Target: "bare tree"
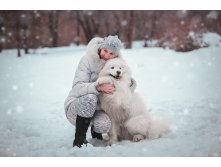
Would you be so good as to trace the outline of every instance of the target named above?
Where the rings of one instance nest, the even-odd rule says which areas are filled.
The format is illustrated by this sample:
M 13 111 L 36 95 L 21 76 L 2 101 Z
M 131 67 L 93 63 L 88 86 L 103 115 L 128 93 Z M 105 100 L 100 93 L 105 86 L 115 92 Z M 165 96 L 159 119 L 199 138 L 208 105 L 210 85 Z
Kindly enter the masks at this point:
M 110 16 L 112 15 L 112 11 L 103 11 L 102 13 L 102 17 L 104 26 L 103 30 L 104 28 L 104 35 L 106 36 L 112 33 L 111 32 L 113 22 L 110 22 L 110 18 L 111 20 Z
M 2 17 L 0 15 L 0 54 L 2 52 L 3 46 L 5 40 L 4 33 L 5 28 L 4 25 L 4 21 Z
M 21 22 L 20 18 L 22 13 L 22 11 L 14 11 L 10 16 L 9 14 L 9 18 L 14 18 L 15 22 L 10 26 L 14 26 L 16 28 L 14 29 L 15 31 L 16 47 L 17 49 L 17 57 L 21 57 L 22 41 L 21 35 L 23 35 L 19 32 L 21 32 Z
M 99 34 L 100 26 L 101 15 L 101 11 L 78 11 L 77 19 L 83 31 L 86 38 L 87 43 L 88 42 L 95 36 Z
M 147 42 L 153 39 L 158 41 L 157 46 L 170 48 L 175 50 L 186 51 L 199 47 L 193 44 L 193 41 L 188 36 L 192 33 L 196 33 L 215 32 L 221 35 L 221 12 L 219 11 L 118 11 L 114 11 L 0 11 L 0 16 L 4 20 L 0 19 L 0 52 L 4 46 L 4 48 L 17 48 L 18 52 L 18 56 L 22 56 L 20 50 L 23 49 L 28 53 L 29 48 L 34 48 L 48 46 L 54 46 L 67 45 L 73 41 L 78 45 L 81 43 L 87 43 L 95 36 L 118 35 L 121 40 L 125 42 L 126 48 L 131 48 L 133 40 L 144 40 L 144 46 L 148 46 Z M 70 18 L 69 12 L 75 16 Z M 63 33 L 59 37 L 59 31 Z M 58 27 L 61 22 L 62 22 L 62 26 Z
M 154 33 L 157 31 L 156 28 L 156 26 L 158 22 L 157 17 L 160 13 L 157 11 L 149 11 L 143 14 L 148 14 L 144 16 L 147 16 L 145 17 L 147 21 L 146 22 L 144 25 L 145 29 L 143 30 L 145 30 L 144 41 L 144 47 L 148 47 L 148 45 L 147 41 L 149 41 L 153 40 Z
M 57 11 L 49 11 L 48 14 L 48 21 L 49 31 L 51 34 L 52 47 L 57 47 L 58 45 L 58 28 L 59 12 Z
M 134 22 L 135 24 L 134 20 L 135 22 L 135 11 L 129 11 L 128 22 L 128 26 L 124 26 L 126 27 L 126 32 L 125 30 L 126 35 L 124 36 L 126 36 L 125 47 L 128 48 L 132 48 L 132 42 L 134 38 L 134 32 L 135 28 L 134 30 L 135 27 Z
M 112 33 L 116 34 L 121 38 L 125 37 L 124 36 L 124 26 L 127 26 L 127 22 L 126 18 L 124 18 L 122 11 L 112 11 L 114 17 L 113 20 L 114 20 L 112 24 L 114 24 L 114 32 Z
M 71 20 L 74 20 L 75 26 L 76 27 L 72 27 L 76 29 L 76 33 L 74 39 L 75 44 L 78 46 L 80 45 L 81 37 L 80 31 L 81 33 L 80 29 L 81 31 L 80 27 L 79 16 L 80 18 L 79 14 L 80 16 L 80 11 L 72 11 L 71 10 L 70 15 Z
M 31 33 L 31 26 L 32 20 L 31 11 L 24 11 L 20 14 L 19 19 L 19 29 L 20 27 L 19 33 L 22 46 L 23 50 L 24 48 L 25 54 L 28 54 L 29 48 L 29 37 Z
M 80 43 L 80 24 L 78 19 L 76 19 L 76 39 L 75 39 L 77 47 Z M 77 18 L 79 18 L 79 13 L 77 10 Z

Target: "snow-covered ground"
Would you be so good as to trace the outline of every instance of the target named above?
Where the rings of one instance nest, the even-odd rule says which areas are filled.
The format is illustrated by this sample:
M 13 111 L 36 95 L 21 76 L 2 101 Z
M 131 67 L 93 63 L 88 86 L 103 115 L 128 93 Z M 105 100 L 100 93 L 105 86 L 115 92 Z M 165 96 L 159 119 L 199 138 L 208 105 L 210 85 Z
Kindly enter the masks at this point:
M 16 58 L 16 50 L 4 50 L 0 55 L 0 156 L 168 156 L 221 156 L 221 46 L 213 46 L 185 53 L 181 53 L 161 48 L 143 48 L 138 46 L 142 44 L 137 43 L 135 48 L 122 51 L 133 71 L 133 75 L 138 84 L 137 89 L 142 95 L 146 103 L 152 107 L 152 112 L 156 115 L 168 118 L 172 123 L 172 131 L 162 138 L 155 140 L 145 140 L 138 143 L 133 143 L 129 141 L 123 141 L 111 147 L 96 147 L 89 144 L 80 149 L 71 147 L 74 136 L 74 128 L 66 119 L 63 107 L 63 103 L 71 87 L 76 67 L 81 57 L 85 52 L 85 46 L 78 47 L 74 46 L 51 49 L 46 48 L 37 50 L 20 58 Z M 92 140 L 88 130 L 87 138 L 99 146 L 103 144 Z

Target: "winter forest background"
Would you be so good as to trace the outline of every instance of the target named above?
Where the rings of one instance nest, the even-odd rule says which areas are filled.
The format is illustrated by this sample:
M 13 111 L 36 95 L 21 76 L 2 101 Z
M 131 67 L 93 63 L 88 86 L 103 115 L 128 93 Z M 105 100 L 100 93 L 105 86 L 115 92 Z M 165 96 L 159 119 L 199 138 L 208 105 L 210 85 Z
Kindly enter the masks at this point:
M 201 43 L 200 38 L 204 32 L 216 32 L 217 34 L 221 34 L 221 11 L 180 11 L 127 11 L 74 11 L 39 11 L 0 11 L 0 52 L 4 49 L 17 48 L 18 52 L 18 56 L 21 56 L 20 50 L 24 49 L 27 54 L 30 49 L 46 47 L 52 47 L 85 44 L 92 38 L 95 36 L 106 36 L 110 34 L 117 34 L 125 44 L 125 48 L 131 48 L 133 40 L 143 40 L 143 47 L 150 47 L 157 46 L 165 48 L 169 48 L 178 51 L 190 51 L 201 47 L 205 47 L 209 44 Z
M 90 11 L 46 11 L 42 10 L 10 11 L 0 11 L 0 150 L 0 157 L 40 157 L 44 156 L 99 157 L 123 157 L 191 157 L 221 157 L 221 151 L 221 39 L 221 11 L 209 10 L 201 11 L 181 10 L 157 10 L 139 11 L 135 10 L 113 11 L 94 10 Z M 123 42 L 122 54 L 133 72 L 133 77 L 137 82 L 137 90 L 142 96 L 146 105 L 150 105 L 152 114 L 168 119 L 171 123 L 171 132 L 157 140 L 146 140 L 136 143 L 128 141 L 122 141 L 111 147 L 105 147 L 105 141 L 99 141 L 91 139 L 90 128 L 87 134 L 87 138 L 90 144 L 80 149 L 71 147 L 76 129 L 69 123 L 65 116 L 63 104 L 72 86 L 74 75 L 80 59 L 85 54 L 87 42 L 96 36 L 104 37 L 108 35 L 118 35 Z M 137 161 L 133 161 L 134 165 L 137 166 Z M 103 137 L 107 139 L 107 133 Z

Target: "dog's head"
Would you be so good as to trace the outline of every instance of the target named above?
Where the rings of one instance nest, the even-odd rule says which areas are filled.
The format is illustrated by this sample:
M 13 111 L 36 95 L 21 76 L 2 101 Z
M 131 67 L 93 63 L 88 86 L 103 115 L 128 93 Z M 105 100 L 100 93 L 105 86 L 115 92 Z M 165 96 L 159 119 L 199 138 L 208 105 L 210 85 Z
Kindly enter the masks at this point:
M 116 58 L 108 60 L 103 68 L 100 73 L 99 76 L 110 76 L 116 79 L 117 80 L 119 80 L 124 77 L 129 77 L 130 79 L 131 75 L 131 71 L 129 67 L 126 63 L 122 58 Z

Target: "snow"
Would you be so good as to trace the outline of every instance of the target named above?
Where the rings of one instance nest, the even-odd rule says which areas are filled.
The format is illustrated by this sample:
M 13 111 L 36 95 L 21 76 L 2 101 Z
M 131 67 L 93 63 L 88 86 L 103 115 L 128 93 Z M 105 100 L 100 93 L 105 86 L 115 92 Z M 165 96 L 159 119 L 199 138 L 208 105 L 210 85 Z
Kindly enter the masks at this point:
M 221 45 L 221 36 L 217 35 L 219 34 L 213 33 L 206 33 L 204 34 L 203 35 L 203 41 L 209 45 L 210 46 L 212 46 Z
M 209 19 L 217 19 L 218 18 L 218 14 L 217 11 L 210 11 L 209 14 L 208 13 L 206 17 Z
M 104 147 L 104 143 L 92 139 L 88 130 L 87 137 L 94 146 L 90 144 L 81 148 L 72 148 L 72 144 L 74 136 L 74 128 L 66 119 L 63 107 L 63 103 L 68 94 L 71 87 L 76 68 L 81 57 L 85 52 L 86 46 L 73 46 L 56 48 L 52 49 L 48 48 L 44 48 L 33 51 L 28 55 L 25 55 L 20 58 L 16 57 L 16 50 L 4 50 L 0 55 L 0 130 L 1 134 L 0 141 L 0 156 L 92 156 L 179 156 L 221 156 L 221 79 L 220 75 L 221 69 L 221 45 L 213 45 L 193 51 L 183 53 L 161 48 L 142 48 L 143 42 L 136 42 L 133 49 L 123 50 L 123 54 L 133 71 L 133 75 L 137 82 L 137 89 L 144 98 L 145 103 L 151 106 L 152 112 L 156 115 L 164 117 L 170 120 L 172 124 L 170 133 L 157 140 L 145 140 L 138 143 L 134 143 L 129 141 L 123 141 L 110 147 Z
M 192 31 L 189 32 L 189 37 L 192 38 L 195 43 L 201 47 L 216 46 L 221 46 L 221 36 L 217 34 L 212 32 L 202 33 L 196 33 Z

